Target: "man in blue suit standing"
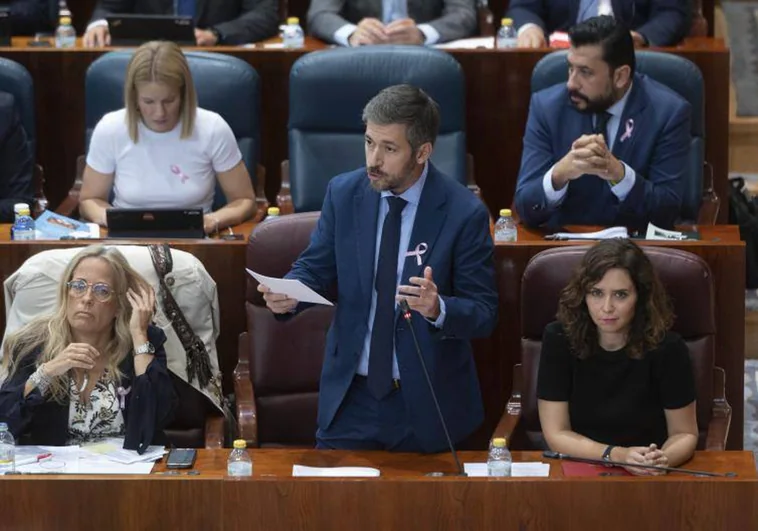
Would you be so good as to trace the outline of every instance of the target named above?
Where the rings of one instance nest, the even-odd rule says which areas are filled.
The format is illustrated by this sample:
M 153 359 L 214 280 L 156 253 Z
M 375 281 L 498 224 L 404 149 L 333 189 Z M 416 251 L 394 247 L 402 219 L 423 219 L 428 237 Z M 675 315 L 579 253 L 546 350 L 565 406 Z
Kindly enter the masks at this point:
M 600 16 L 579 24 L 570 30 L 571 48 L 568 55 L 569 81 L 535 93 L 531 100 L 515 197 L 516 208 L 523 222 L 531 226 L 547 225 L 550 229 L 570 224 L 623 225 L 634 228 L 643 228 L 650 222 L 663 227 L 672 227 L 680 211 L 690 140 L 691 109 L 689 103 L 670 89 L 644 75 L 635 73 L 635 57 L 632 39 L 626 28 L 609 16 Z
M 482 422 L 483 410 L 470 339 L 489 336 L 496 322 L 497 299 L 488 211 L 480 201 L 462 185 L 436 170 L 429 161 L 440 122 L 438 106 L 425 92 L 405 84 L 386 88 L 370 101 L 364 109 L 366 167 L 336 177 L 330 181 L 319 221 L 308 248 L 301 254 L 287 277 L 299 280 L 323 296 L 336 281 L 338 292 L 335 318 L 328 334 L 320 387 L 317 440 L 317 448 L 434 452 L 446 449 L 446 440 L 407 325 L 395 303 L 405 298 L 411 309 L 413 326 L 453 442 L 460 442 Z M 260 285 L 268 306 L 277 315 L 301 311 L 304 305 Z
M 507 15 L 512 18 L 518 31 L 518 46 L 525 48 L 536 48 L 548 46 L 547 39 L 552 32 L 565 32 L 575 24 L 600 15 L 611 15 L 633 30 L 631 34 L 637 46 L 671 46 L 677 44 L 687 35 L 692 19 L 692 0 L 511 0 Z

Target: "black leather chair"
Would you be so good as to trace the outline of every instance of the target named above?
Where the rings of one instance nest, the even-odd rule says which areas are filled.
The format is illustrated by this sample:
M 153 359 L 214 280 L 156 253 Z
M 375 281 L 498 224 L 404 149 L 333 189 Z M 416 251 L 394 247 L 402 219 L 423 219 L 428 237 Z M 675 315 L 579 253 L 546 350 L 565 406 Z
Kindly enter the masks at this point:
M 219 113 L 231 127 L 251 177 L 258 201 L 259 216 L 265 212 L 264 173 L 259 166 L 259 157 L 261 137 L 261 115 L 260 111 L 261 83 L 259 75 L 248 63 L 228 55 L 206 52 L 185 52 L 197 94 L 199 107 Z M 127 66 L 134 52 L 125 50 L 107 53 L 93 62 L 87 70 L 85 82 L 85 145 L 88 146 L 95 127 L 104 114 L 124 107 L 123 90 Z M 67 201 L 57 211 L 70 216 L 78 202 L 78 193 L 84 161 L 80 159 L 77 170 L 77 179 Z M 221 189 L 217 184 L 213 208 L 217 209 L 225 204 L 226 200 Z
M 689 162 L 680 217 L 681 222 L 693 222 L 703 224 L 714 224 L 718 210 L 713 204 L 719 205 L 713 189 L 713 180 L 712 169 L 704 160 L 705 121 L 704 114 L 704 86 L 702 74 L 696 65 L 683 57 L 667 53 L 648 51 L 636 51 L 637 72 L 644 74 L 672 89 L 689 102 L 692 108 L 691 135 Z M 531 81 L 531 91 L 536 92 L 567 80 L 566 51 L 558 51 L 543 57 L 534 68 Z M 704 166 L 708 167 L 710 171 L 708 184 L 704 187 Z
M 441 113 L 440 129 L 431 160 L 441 171 L 465 184 L 470 181 L 471 164 L 466 155 L 465 112 L 465 82 L 461 66 L 450 54 L 417 46 L 367 46 L 354 49 L 335 49 L 307 54 L 294 63 L 290 72 L 289 117 L 289 160 L 282 165 L 282 195 L 279 202 L 284 212 L 320 211 L 328 182 L 332 177 L 365 165 L 364 140 L 365 127 L 362 121 L 362 110 L 369 100 L 386 87 L 406 83 L 422 88 L 439 104 Z

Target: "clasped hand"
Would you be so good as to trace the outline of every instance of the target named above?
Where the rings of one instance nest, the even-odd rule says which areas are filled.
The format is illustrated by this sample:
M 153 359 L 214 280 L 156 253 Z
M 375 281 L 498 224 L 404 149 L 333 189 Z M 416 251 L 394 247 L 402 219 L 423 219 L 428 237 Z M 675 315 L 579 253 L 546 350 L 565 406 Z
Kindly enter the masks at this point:
M 603 136 L 598 134 L 592 135 L 584 135 L 572 143 L 571 150 L 559 162 L 553 170 L 553 175 L 561 180 L 563 185 L 568 181 L 577 179 L 584 174 L 596 175 L 604 180 L 617 182 L 622 180 L 624 176 L 624 165 L 614 157 L 607 145 Z
M 632 447 L 626 448 L 626 454 L 623 461 L 629 465 L 624 467 L 626 470 L 635 475 L 648 475 L 655 476 L 664 474 L 667 472 L 660 470 L 634 467 L 635 464 L 659 466 L 664 467 L 668 467 L 668 459 L 661 449 L 658 449 L 656 444 L 651 444 L 647 447 Z
M 351 34 L 348 40 L 350 46 L 356 46 L 378 44 L 423 44 L 425 41 L 425 36 L 418 28 L 413 20 L 408 18 L 397 20 L 385 25 L 379 20 L 375 18 L 364 18 L 358 24 L 355 31 Z

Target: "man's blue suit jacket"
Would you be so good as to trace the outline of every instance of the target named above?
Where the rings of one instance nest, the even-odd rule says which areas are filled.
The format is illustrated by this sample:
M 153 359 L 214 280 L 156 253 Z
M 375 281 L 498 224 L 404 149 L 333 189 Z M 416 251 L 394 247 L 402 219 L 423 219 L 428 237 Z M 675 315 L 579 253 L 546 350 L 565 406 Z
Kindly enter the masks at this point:
M 691 22 L 692 7 L 691 0 L 610 0 L 615 18 L 624 22 L 629 29 L 636 31 L 645 37 L 650 45 L 661 46 L 670 46 L 678 43 L 687 35 Z M 508 16 L 513 18 L 516 29 L 527 23 L 532 23 L 541 27 L 547 35 L 557 31 L 568 31 L 577 21 L 581 0 L 511 0 L 508 11 Z
M 498 301 L 494 275 L 493 246 L 489 228 L 489 215 L 481 201 L 462 185 L 430 166 L 416 215 L 409 246 L 410 252 L 423 242 L 429 246 L 419 265 L 415 256 L 406 257 L 401 283 L 407 285 L 411 276 L 422 276 L 425 266 L 431 266 L 438 291 L 446 306 L 446 317 L 442 329 L 436 328 L 416 312 L 412 312 L 412 322 L 453 441 L 460 442 L 483 421 L 483 409 L 477 375 L 470 342 L 472 338 L 489 336 L 496 323 Z M 338 286 L 335 317 L 328 333 L 320 386 L 318 424 L 323 430 L 329 427 L 356 373 L 367 330 L 371 299 L 374 288 L 374 267 L 380 194 L 371 188 L 366 170 L 362 168 L 333 178 L 329 183 L 320 218 L 307 249 L 301 254 L 287 277 L 298 279 L 325 297 L 335 282 Z M 407 324 L 396 309 L 395 345 L 404 398 L 413 432 L 426 452 L 446 450 L 446 442 Z
M 614 156 L 628 165 L 636 172 L 636 183 L 623 202 L 614 195 L 608 182 L 594 175 L 584 175 L 568 183 L 568 191 L 561 203 L 549 207 L 543 188 L 543 178 L 546 172 L 570 151 L 572 143 L 580 137 L 593 131 L 592 115 L 578 111 L 570 102 L 565 83 L 535 93 L 531 100 L 515 197 L 516 208 L 522 221 L 529 226 L 546 225 L 551 228 L 572 224 L 639 227 L 643 228 L 650 222 L 662 227 L 672 227 L 680 212 L 691 138 L 690 133 L 691 109 L 689 103 L 670 89 L 644 75 L 635 74 L 631 92 L 627 100 L 612 150 Z M 634 121 L 631 136 L 622 141 L 629 120 Z

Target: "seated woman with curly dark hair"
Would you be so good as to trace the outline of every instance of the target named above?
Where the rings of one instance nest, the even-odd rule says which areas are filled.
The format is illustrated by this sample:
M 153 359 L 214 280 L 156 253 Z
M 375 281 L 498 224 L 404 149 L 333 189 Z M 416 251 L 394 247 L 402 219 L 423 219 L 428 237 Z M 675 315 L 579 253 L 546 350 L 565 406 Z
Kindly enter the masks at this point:
M 543 433 L 551 450 L 576 456 L 625 462 L 630 472 L 641 475 L 661 473 L 656 470 L 634 468 L 635 464 L 677 466 L 691 458 L 698 441 L 694 379 L 687 346 L 679 335 L 670 331 L 673 315 L 667 295 L 649 260 L 639 247 L 629 240 L 604 240 L 588 250 L 571 280 L 561 293 L 557 321 L 547 326 L 544 332 L 538 379 L 538 410 Z

